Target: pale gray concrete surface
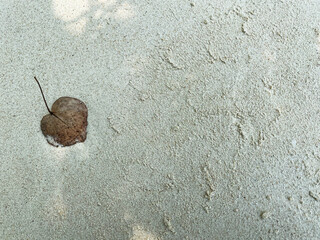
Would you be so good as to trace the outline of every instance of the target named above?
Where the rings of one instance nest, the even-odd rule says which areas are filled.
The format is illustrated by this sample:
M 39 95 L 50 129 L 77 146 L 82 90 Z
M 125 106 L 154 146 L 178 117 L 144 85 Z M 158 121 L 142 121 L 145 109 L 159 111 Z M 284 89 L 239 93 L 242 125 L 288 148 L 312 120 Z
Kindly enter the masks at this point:
M 320 239 L 320 77 L 320 0 L 219 1 L 213 0 L 186 1 L 108 0 L 74 0 L 30 1 L 2 0 L 0 6 L 1 11 L 0 94 L 0 239 Z M 85 143 L 66 148 L 54 148 L 47 143 L 40 129 L 40 121 L 46 110 L 33 76 L 38 76 L 50 106 L 60 96 L 76 97 L 85 102 L 89 110 L 88 136 Z

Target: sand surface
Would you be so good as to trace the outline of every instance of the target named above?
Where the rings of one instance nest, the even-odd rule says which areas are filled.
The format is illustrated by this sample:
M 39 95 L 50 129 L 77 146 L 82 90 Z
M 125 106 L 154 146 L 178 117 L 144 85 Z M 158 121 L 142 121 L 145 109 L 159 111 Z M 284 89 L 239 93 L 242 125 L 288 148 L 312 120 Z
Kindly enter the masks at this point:
M 222 239 L 320 239 L 320 0 L 219 1 L 215 0 L 152 0 L 72 0 L 32 1 L 2 0 L 0 6 L 0 239 Z M 42 85 L 49 105 L 62 96 L 76 97 L 85 102 L 89 110 L 87 141 L 67 148 L 55 148 L 47 143 L 40 129 L 40 120 L 47 112 L 33 76 L 37 76 Z

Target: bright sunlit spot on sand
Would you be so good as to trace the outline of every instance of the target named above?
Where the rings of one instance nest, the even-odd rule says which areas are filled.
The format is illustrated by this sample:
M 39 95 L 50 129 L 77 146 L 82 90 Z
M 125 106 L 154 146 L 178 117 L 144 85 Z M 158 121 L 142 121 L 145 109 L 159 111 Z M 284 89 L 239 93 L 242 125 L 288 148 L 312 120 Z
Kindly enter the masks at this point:
M 116 0 L 98 0 L 98 2 L 104 4 L 104 6 L 111 6 L 115 4 L 116 2 Z
M 73 150 L 74 152 L 78 153 L 80 159 L 81 159 L 85 160 L 89 158 L 89 149 L 88 144 L 82 143 L 77 143 L 76 145 L 75 143 Z
M 76 35 L 83 33 L 84 33 L 87 21 L 87 18 L 84 17 L 75 22 L 70 23 L 66 25 L 66 28 L 71 34 Z
M 94 19 L 98 19 L 103 15 L 103 11 L 100 9 L 99 9 L 95 12 L 94 17 Z
M 134 12 L 131 6 L 127 3 L 122 3 L 124 4 L 120 5 L 115 14 L 115 18 L 118 19 L 124 20 L 130 18 L 132 18 L 134 16 Z
M 89 149 L 86 144 L 82 143 L 78 143 L 71 147 L 54 147 L 46 143 L 50 152 L 50 156 L 52 156 L 52 162 L 49 163 L 52 170 L 55 174 L 55 178 L 54 187 L 52 190 L 52 196 L 48 200 L 48 204 L 47 217 L 52 221 L 61 221 L 67 217 L 67 211 L 68 207 L 64 199 L 64 181 L 62 173 L 63 169 L 65 165 L 65 160 L 68 159 L 70 160 L 67 155 L 76 152 L 79 156 L 78 160 L 83 161 L 81 160 L 86 160 L 89 156 Z
M 68 157 L 68 153 L 70 152 L 70 148 L 66 147 L 54 147 L 45 142 L 47 148 L 49 152 L 49 156 L 51 156 L 50 161 L 46 162 L 54 174 L 54 181 L 52 190 L 52 194 L 48 200 L 47 217 L 52 221 L 62 220 L 66 217 L 67 211 L 67 207 L 64 200 L 63 185 L 63 179 L 61 173 L 62 169 L 65 164 L 65 161 Z
M 136 226 L 134 227 L 133 228 L 133 236 L 129 239 L 132 240 L 154 240 L 158 239 L 157 237 L 147 231 L 146 231 L 140 226 Z
M 63 196 L 63 195 L 60 184 L 58 185 L 53 194 L 53 196 L 49 203 L 48 216 L 48 218 L 52 220 L 53 221 L 59 220 L 63 220 L 67 215 L 67 207 L 64 201 Z
M 83 33 L 85 31 L 85 27 L 87 22 L 87 18 L 85 17 L 80 17 L 83 16 L 89 9 L 89 4 L 88 0 L 53 0 L 53 10 L 56 17 L 68 23 L 66 24 L 66 28 L 71 34 L 76 35 Z
M 51 151 L 51 156 L 53 156 L 55 160 L 59 162 L 63 162 L 65 160 L 67 152 L 69 151 L 68 148 L 64 147 L 55 147 L 49 146 Z
M 66 210 L 66 206 L 64 202 L 63 195 L 60 188 L 58 188 L 54 198 L 53 201 L 53 206 L 54 214 L 60 218 L 64 218 L 66 215 L 67 214 Z
M 64 21 L 70 21 L 75 20 L 89 10 L 89 4 L 88 0 L 53 0 L 53 8 L 55 16 Z
M 136 15 L 133 6 L 126 2 L 114 0 L 95 0 L 91 1 L 87 0 L 53 0 L 52 4 L 53 12 L 55 17 L 65 22 L 65 27 L 68 32 L 73 35 L 80 35 L 84 33 L 87 29 L 89 23 L 92 24 L 91 19 L 95 20 L 113 18 L 120 21 L 127 20 L 135 16 Z M 98 26 L 92 25 L 89 26 L 95 26 L 95 29 L 99 29 L 99 24 L 96 25 Z

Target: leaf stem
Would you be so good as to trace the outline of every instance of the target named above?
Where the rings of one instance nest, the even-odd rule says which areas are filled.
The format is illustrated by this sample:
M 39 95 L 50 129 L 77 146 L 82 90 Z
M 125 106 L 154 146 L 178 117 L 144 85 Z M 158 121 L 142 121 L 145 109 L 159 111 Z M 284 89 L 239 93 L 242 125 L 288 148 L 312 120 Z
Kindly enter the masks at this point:
M 35 76 L 34 77 L 34 78 L 38 85 L 40 89 L 43 99 L 47 109 L 50 114 L 51 115 L 55 116 L 57 118 L 61 121 L 66 125 L 69 127 L 67 123 L 65 122 L 59 117 L 50 110 L 47 104 L 47 102 L 44 96 L 43 91 L 39 82 Z
M 40 89 L 44 102 L 48 111 L 52 116 L 53 114 L 53 113 L 49 108 L 48 106 L 45 98 L 40 84 L 36 77 L 34 75 L 34 78 L 38 85 Z

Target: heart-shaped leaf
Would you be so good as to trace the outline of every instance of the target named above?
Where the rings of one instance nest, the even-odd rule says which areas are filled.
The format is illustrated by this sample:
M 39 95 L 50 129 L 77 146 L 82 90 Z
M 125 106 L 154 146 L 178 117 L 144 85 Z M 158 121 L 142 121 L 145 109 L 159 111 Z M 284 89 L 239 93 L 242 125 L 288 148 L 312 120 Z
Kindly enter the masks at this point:
M 43 134 L 46 138 L 49 144 L 57 147 L 60 146 L 68 146 L 73 145 L 79 142 L 84 142 L 86 139 L 87 132 L 86 134 L 88 110 L 86 106 L 83 102 L 78 99 L 70 97 L 62 97 L 55 101 L 52 106 L 51 110 L 49 109 L 42 91 L 42 89 L 36 77 L 34 77 L 38 84 L 44 101 L 48 110 L 49 114 L 44 116 L 41 121 L 41 129 Z
M 86 140 L 86 135 L 87 121 L 88 111 L 86 105 L 81 101 L 75 98 L 67 97 L 62 97 L 56 100 L 52 106 L 51 111 L 54 114 L 48 114 L 43 117 L 41 121 L 41 129 L 48 142 L 55 146 L 63 145 L 61 146 L 69 146 Z

